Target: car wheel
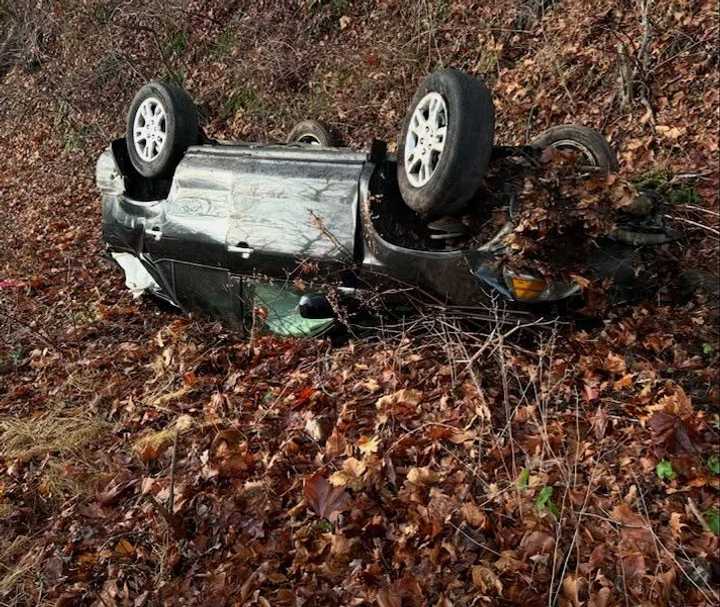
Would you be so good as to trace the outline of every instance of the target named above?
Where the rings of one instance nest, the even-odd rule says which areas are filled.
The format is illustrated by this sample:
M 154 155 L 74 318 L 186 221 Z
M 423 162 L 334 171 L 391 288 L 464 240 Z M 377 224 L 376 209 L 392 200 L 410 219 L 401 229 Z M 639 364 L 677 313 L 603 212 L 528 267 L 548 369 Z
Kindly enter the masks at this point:
M 592 166 L 607 170 L 609 172 L 617 172 L 619 168 L 617 157 L 602 134 L 593 128 L 573 125 L 563 125 L 552 127 L 543 132 L 531 142 L 532 146 L 541 148 L 550 147 L 561 150 L 569 150 L 581 153 L 584 160 Z
M 153 81 L 142 87 L 133 100 L 128 114 L 126 142 L 130 159 L 136 170 L 145 177 L 165 177 L 171 174 L 189 146 L 199 142 L 199 128 L 196 108 L 188 93 L 178 86 L 165 82 Z
M 303 143 L 325 147 L 334 147 L 335 141 L 328 128 L 321 122 L 314 120 L 304 120 L 294 126 L 287 138 L 287 143 Z
M 405 203 L 412 209 L 424 217 L 447 215 L 461 210 L 464 204 L 476 193 L 490 161 L 494 138 L 494 107 L 489 90 L 482 81 L 456 69 L 444 69 L 428 76 L 420 85 L 409 107 L 399 141 L 397 171 L 400 190 Z

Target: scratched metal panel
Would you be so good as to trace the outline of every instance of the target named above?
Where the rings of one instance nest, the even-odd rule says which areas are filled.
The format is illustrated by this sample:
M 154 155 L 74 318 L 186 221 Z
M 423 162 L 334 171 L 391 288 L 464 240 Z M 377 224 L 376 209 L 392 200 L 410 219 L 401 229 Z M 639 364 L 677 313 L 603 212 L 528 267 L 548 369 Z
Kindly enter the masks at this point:
M 216 166 L 201 155 L 192 157 L 187 155 L 176 169 L 171 190 L 167 200 L 164 233 L 173 238 L 182 239 L 197 246 L 216 246 L 224 249 L 225 239 L 230 211 L 230 194 L 232 186 L 232 175 L 226 166 Z
M 168 215 L 184 213 L 187 209 L 192 216 L 182 220 L 188 229 L 196 230 L 202 226 L 207 234 L 209 227 L 203 219 L 215 215 L 228 216 L 226 242 L 231 245 L 244 242 L 266 256 L 326 259 L 345 259 L 353 253 L 359 175 L 366 158 L 364 154 L 343 150 L 305 147 L 234 145 L 191 148 L 176 173 Z

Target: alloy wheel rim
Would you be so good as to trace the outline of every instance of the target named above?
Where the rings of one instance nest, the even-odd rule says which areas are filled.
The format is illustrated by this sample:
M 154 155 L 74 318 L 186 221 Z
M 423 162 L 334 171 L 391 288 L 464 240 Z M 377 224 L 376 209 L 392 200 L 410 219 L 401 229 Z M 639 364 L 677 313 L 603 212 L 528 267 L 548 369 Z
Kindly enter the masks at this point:
M 448 123 L 448 114 L 446 102 L 440 94 L 435 92 L 430 92 L 422 98 L 415 108 L 411 117 L 406 137 L 404 151 L 404 165 L 407 178 L 411 185 L 417 188 L 424 186 L 430 181 L 438 166 L 444 150 L 446 140 Z
M 142 102 L 135 114 L 133 127 L 134 143 L 135 150 L 142 160 L 150 163 L 159 156 L 164 148 L 167 138 L 167 118 L 165 109 L 161 101 L 155 97 L 149 97 Z

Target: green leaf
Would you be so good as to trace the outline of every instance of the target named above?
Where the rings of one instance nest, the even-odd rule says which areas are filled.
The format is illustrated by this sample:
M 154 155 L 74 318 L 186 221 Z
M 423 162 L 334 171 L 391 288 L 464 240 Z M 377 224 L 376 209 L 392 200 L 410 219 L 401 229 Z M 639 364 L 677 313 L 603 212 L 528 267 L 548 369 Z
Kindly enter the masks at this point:
M 705 519 L 712 532 L 717 535 L 720 535 L 720 512 L 717 508 L 713 508 L 704 512 Z
M 553 487 L 546 486 L 542 488 L 535 501 L 536 507 L 540 510 L 548 509 L 557 519 L 559 516 L 559 510 L 552 500 L 553 491 Z
M 329 521 L 325 519 L 320 519 L 316 524 L 317 528 L 322 532 L 326 533 L 328 532 L 332 532 L 334 528 L 333 524 Z
M 712 473 L 716 475 L 720 475 L 720 456 L 716 455 L 711 455 L 707 460 L 707 467 Z
M 656 473 L 658 477 L 662 480 L 666 479 L 670 480 L 674 479 L 676 475 L 672 467 L 672 464 L 667 460 L 663 459 L 656 465 Z
M 517 481 L 517 485 L 519 489 L 524 490 L 528 488 L 530 473 L 528 468 L 523 468 L 521 471 Z
M 703 353 L 707 356 L 712 354 L 713 353 L 715 348 L 714 348 L 713 344 L 709 343 L 703 343 L 702 350 L 703 348 Z

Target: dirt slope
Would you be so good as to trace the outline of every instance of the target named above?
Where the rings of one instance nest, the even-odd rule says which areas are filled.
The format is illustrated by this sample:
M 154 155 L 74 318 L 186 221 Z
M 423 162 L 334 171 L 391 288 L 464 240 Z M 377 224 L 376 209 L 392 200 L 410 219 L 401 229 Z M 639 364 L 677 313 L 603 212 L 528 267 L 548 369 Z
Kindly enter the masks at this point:
M 0 1 L 0 265 L 0 605 L 594 605 L 717 605 L 720 462 L 717 458 L 719 417 L 717 301 L 707 289 L 678 304 L 682 281 L 669 281 L 654 300 L 611 311 L 602 326 L 587 330 L 545 323 L 514 332 L 498 322 L 473 335 L 462 333 L 453 318 L 425 317 L 411 335 L 386 327 L 380 340 L 333 348 L 324 341 L 241 340 L 216 325 L 172 315 L 151 302 L 131 300 L 118 275 L 100 258 L 99 203 L 93 184 L 95 158 L 112 137 L 122 135 L 127 104 L 140 84 L 156 76 L 181 81 L 199 102 L 208 135 L 280 141 L 296 120 L 323 118 L 354 148 L 377 136 L 393 141 L 415 84 L 436 66 L 455 66 L 485 77 L 495 93 L 499 142 L 525 142 L 551 124 L 577 122 L 603 129 L 618 152 L 625 176 L 653 184 L 673 201 L 672 221 L 688 238 L 663 252 L 681 270 L 718 271 L 718 17 L 714 3 L 661 0 L 643 4 L 570 0 L 554 2 L 384 1 L 152 2 L 110 0 Z

